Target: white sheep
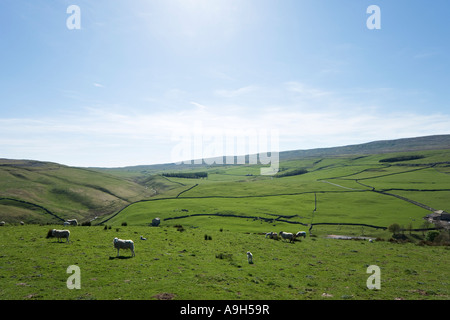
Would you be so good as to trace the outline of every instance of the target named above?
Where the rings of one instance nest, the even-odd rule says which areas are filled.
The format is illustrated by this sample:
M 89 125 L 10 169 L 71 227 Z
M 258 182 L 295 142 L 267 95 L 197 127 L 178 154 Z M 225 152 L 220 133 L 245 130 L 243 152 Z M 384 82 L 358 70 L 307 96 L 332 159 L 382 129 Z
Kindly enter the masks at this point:
M 132 252 L 132 256 L 135 256 L 134 247 L 134 242 L 131 240 L 126 240 L 118 239 L 116 236 L 113 241 L 114 246 L 117 250 L 117 256 L 119 256 L 119 249 L 130 249 Z
M 269 239 L 272 239 L 277 240 L 278 238 L 278 234 L 275 232 L 268 232 L 270 233 L 266 233 L 265 238 L 269 237 Z
M 59 243 L 61 238 L 66 238 L 66 242 L 69 242 L 70 232 L 69 230 L 63 230 L 51 229 L 53 230 L 49 230 L 49 232 L 47 236 L 47 238 L 54 237 L 56 237 L 58 241 Z
M 296 233 L 296 239 L 298 237 L 302 237 L 306 238 L 306 232 L 304 231 L 300 231 Z
M 295 239 L 295 235 L 292 233 L 287 233 L 282 231 L 279 233 L 282 238 L 286 240 L 290 240 L 290 242 L 293 242 Z
M 65 221 L 69 223 L 69 225 L 77 226 L 78 224 L 77 219 L 73 219 Z
M 0 223 L 0 226 L 4 226 L 5 224 L 4 220 L 3 222 L 2 220 Z
M 251 252 L 249 251 L 248 250 L 247 255 L 248 263 L 251 264 L 253 264 L 252 257 L 253 259 L 253 256 Z

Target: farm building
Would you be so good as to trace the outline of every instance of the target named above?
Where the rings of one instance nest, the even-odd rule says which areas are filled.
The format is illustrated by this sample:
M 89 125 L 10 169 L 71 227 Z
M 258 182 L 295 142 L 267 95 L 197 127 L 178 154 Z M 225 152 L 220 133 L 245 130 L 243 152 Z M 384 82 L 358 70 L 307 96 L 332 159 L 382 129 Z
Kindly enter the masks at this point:
M 423 218 L 427 220 L 431 223 L 436 224 L 440 224 L 443 226 L 449 226 L 450 224 L 450 213 L 448 213 L 442 210 L 437 210 L 430 214 L 429 214 Z

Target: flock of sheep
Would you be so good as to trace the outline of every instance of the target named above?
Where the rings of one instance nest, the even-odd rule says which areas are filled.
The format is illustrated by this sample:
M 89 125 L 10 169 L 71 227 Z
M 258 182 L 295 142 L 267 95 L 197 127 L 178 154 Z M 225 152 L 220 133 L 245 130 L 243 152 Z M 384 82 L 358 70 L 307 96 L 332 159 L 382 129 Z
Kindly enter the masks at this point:
M 276 240 L 280 238 L 285 240 L 289 240 L 292 244 L 296 238 L 302 237 L 306 238 L 306 231 L 299 231 L 295 234 L 282 231 L 278 233 L 274 232 L 270 232 L 265 234 L 265 238 L 275 239 Z M 116 237 L 113 240 L 113 244 L 117 251 L 117 258 L 119 255 L 119 249 L 130 249 L 133 257 L 135 256 L 134 246 L 134 242 L 131 240 L 123 240 Z M 47 238 L 54 237 L 58 238 L 58 242 L 63 239 L 66 239 L 66 242 L 69 242 L 70 232 L 69 230 L 64 230 L 50 229 L 47 235 Z M 76 226 L 79 224 L 76 219 L 64 221 L 64 226 L 67 226 L 71 225 Z M 253 255 L 249 250 L 247 253 L 248 264 L 253 264 Z M 146 239 L 141 236 L 141 240 L 146 240 Z
M 115 247 L 117 250 L 117 258 L 119 255 L 119 250 L 122 249 L 127 249 L 131 250 L 132 256 L 135 256 L 134 247 L 134 242 L 131 240 L 123 240 L 116 237 L 113 240 L 114 249 Z M 52 229 L 48 231 L 47 238 L 49 238 L 53 237 L 57 238 L 58 242 L 63 241 L 61 240 L 66 239 L 66 242 L 69 243 L 70 231 L 68 230 L 62 230 Z M 72 219 L 74 220 L 68 220 L 64 222 L 64 226 L 73 225 L 73 226 L 77 226 L 78 224 L 77 219 Z M 141 239 L 143 239 L 141 235 Z
M 281 239 L 288 240 L 291 242 L 294 242 L 296 238 L 302 237 L 306 238 L 306 232 L 304 231 L 299 231 L 296 233 L 289 233 L 281 231 L 278 235 L 276 232 L 272 232 L 266 233 L 265 237 L 268 238 L 277 240 L 280 236 Z
M 306 238 L 306 232 L 304 231 L 299 231 L 296 233 L 288 233 L 282 231 L 278 233 L 274 232 L 270 232 L 265 234 L 265 238 L 268 238 L 276 240 L 280 237 L 281 239 L 288 240 L 292 243 L 294 242 L 296 238 L 302 237 Z M 248 264 L 253 264 L 253 255 L 249 250 L 247 253 Z

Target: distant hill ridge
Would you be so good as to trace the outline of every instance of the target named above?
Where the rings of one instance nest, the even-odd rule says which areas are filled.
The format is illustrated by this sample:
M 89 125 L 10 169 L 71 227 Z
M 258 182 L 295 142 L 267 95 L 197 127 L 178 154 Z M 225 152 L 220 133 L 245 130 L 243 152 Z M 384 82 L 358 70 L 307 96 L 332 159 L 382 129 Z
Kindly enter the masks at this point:
M 353 145 L 342 146 L 326 148 L 320 148 L 304 150 L 296 150 L 280 152 L 280 160 L 290 160 L 304 157 L 327 156 L 347 155 L 358 154 L 374 154 L 396 152 L 416 151 L 442 149 L 450 149 L 450 134 L 448 135 L 437 135 L 398 139 L 392 140 L 383 140 Z
M 375 154 L 396 152 L 419 151 L 427 150 L 450 149 L 450 134 L 446 135 L 437 135 L 389 140 L 382 140 L 359 144 L 333 147 L 299 150 L 281 151 L 279 154 L 280 161 L 287 160 L 292 160 L 310 157 L 319 157 L 364 154 Z M 152 170 L 166 170 L 175 169 L 198 168 L 202 166 L 198 164 L 189 164 L 185 163 L 194 160 L 186 160 L 184 164 L 178 165 L 174 163 L 170 163 L 150 165 L 143 165 L 124 167 L 115 169 L 126 169 L 135 171 Z M 220 159 L 220 157 L 206 159 L 208 163 L 212 163 L 214 159 Z M 221 163 L 227 163 L 224 156 Z M 248 157 L 245 162 L 248 163 Z

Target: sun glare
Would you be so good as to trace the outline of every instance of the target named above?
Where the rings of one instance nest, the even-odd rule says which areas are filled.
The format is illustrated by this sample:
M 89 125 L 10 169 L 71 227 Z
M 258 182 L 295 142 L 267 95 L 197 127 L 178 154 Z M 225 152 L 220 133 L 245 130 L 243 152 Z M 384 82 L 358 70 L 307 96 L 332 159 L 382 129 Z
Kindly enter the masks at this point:
M 190 40 L 196 39 L 203 41 L 217 37 L 221 38 L 232 36 L 237 30 L 239 23 L 239 13 L 238 2 L 221 0 L 216 1 L 206 0 L 176 0 L 165 3 L 166 11 L 166 27 L 171 31 L 173 35 L 180 37 L 185 37 Z

